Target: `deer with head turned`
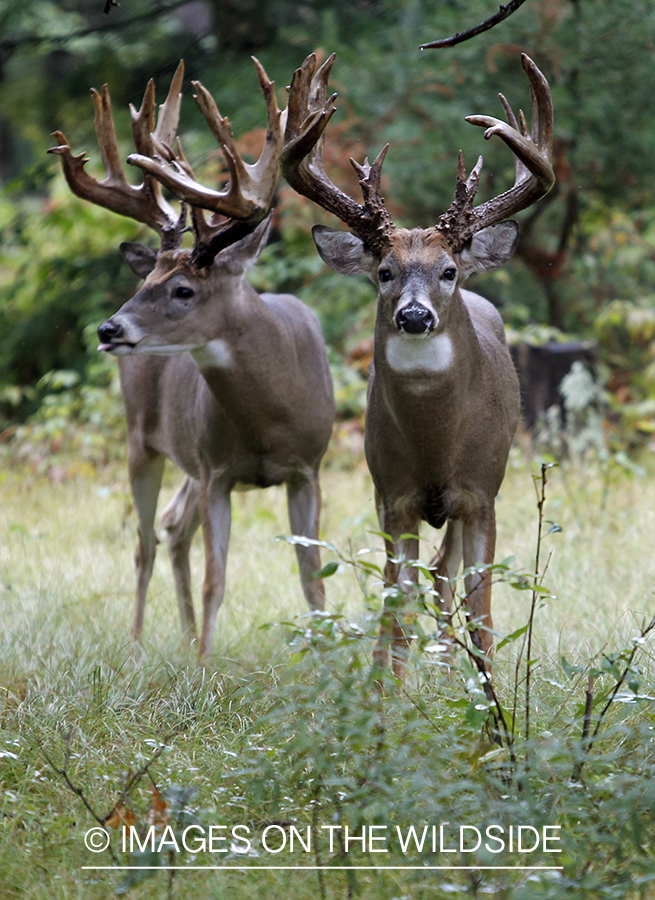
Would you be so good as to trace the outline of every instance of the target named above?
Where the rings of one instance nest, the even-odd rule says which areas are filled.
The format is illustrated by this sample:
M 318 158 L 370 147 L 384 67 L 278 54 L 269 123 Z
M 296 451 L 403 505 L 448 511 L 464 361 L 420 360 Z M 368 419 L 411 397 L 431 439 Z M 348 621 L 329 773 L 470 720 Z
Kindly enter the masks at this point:
M 320 506 L 319 467 L 330 437 L 335 413 L 331 377 L 320 325 L 314 314 L 293 295 L 258 294 L 244 277 L 266 242 L 283 141 L 283 114 L 278 110 L 273 87 L 260 64 L 254 60 L 268 112 L 267 136 L 258 162 L 248 166 L 236 150 L 228 120 L 221 116 L 210 93 L 197 81 L 195 99 L 225 154 L 230 179 L 221 191 L 199 184 L 179 145 L 173 150 L 179 115 L 183 67 L 177 69 L 167 99 L 156 116 L 153 81 L 149 82 L 140 111 L 131 109 L 136 152 L 127 159 L 145 173 L 141 185 L 128 184 L 121 167 L 107 88 L 93 93 L 96 109 L 96 131 L 107 177 L 99 182 L 84 171 L 85 155 L 74 156 L 63 133 L 54 133 L 59 145 L 50 151 L 61 157 L 67 182 L 75 195 L 150 226 L 162 236 L 159 251 L 126 242 L 120 248 L 125 261 L 145 282 L 135 295 L 98 328 L 100 349 L 117 357 L 127 420 L 129 477 L 138 523 L 136 608 L 132 638 L 141 638 L 146 598 L 157 546 L 154 524 L 165 459 L 173 461 L 188 476 L 161 516 L 170 551 L 182 629 L 189 640 L 196 637 L 189 559 L 190 543 L 202 523 L 205 551 L 202 628 L 197 649 L 201 658 L 211 650 L 218 608 L 223 600 L 231 514 L 231 490 L 286 484 L 291 531 L 311 540 L 295 544 L 303 590 L 311 610 L 324 609 L 324 593 L 317 545 Z M 187 204 L 191 211 L 194 248 L 181 248 Z M 162 184 L 183 202 L 179 217 L 163 195 Z
M 453 581 L 463 560 L 467 611 L 479 660 L 488 661 L 492 652 L 491 574 L 496 536 L 494 501 L 502 482 L 519 412 L 518 380 L 507 349 L 501 317 L 489 301 L 461 287 L 469 274 L 496 269 L 511 257 L 517 242 L 518 224 L 507 218 L 532 204 L 547 192 L 554 182 L 552 163 L 552 105 L 547 80 L 525 54 L 522 63 L 530 84 L 532 100 L 532 131 L 521 112 L 518 121 L 504 97 L 500 95 L 509 122 L 485 116 L 467 116 L 468 122 L 486 127 L 485 138 L 497 134 L 514 152 L 516 175 L 514 187 L 481 205 L 473 206 L 482 166 L 481 156 L 467 179 L 460 152 L 454 203 L 431 228 L 410 230 L 394 226 L 380 193 L 381 168 L 387 146 L 372 165 L 352 163 L 359 177 L 364 203 L 359 204 L 333 184 L 325 172 L 323 157 L 324 130 L 335 109 L 327 87 L 333 55 L 317 70 L 316 58 L 309 58 L 295 74 L 290 89 L 282 172 L 293 188 L 342 220 L 353 232 L 315 226 L 312 233 L 322 259 L 339 273 L 368 275 L 378 290 L 373 360 L 370 366 L 365 434 L 366 457 L 375 487 L 377 512 L 387 547 L 386 584 L 398 586 L 405 595 L 414 591 L 417 580 L 418 532 L 422 520 L 438 529 L 448 523 L 441 549 L 433 562 L 443 617 L 448 620 L 453 605 Z M 395 597 L 385 607 L 375 656 L 378 663 L 385 664 L 391 647 L 393 670 L 402 679 L 410 641 Z

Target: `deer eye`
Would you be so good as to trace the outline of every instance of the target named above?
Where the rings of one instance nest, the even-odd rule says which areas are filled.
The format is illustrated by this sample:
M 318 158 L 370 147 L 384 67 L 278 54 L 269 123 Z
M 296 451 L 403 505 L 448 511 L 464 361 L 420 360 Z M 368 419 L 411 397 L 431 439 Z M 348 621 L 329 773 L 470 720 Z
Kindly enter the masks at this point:
M 187 299 L 193 296 L 194 292 L 192 288 L 185 286 L 179 286 L 174 290 L 173 295 L 174 297 L 182 299 Z
M 389 282 L 393 277 L 391 270 L 387 268 L 381 268 L 378 273 L 378 277 L 380 282 Z
M 453 267 L 448 267 L 450 268 L 445 269 L 442 275 L 442 278 L 447 281 L 452 281 L 456 279 L 457 273 L 457 269 Z

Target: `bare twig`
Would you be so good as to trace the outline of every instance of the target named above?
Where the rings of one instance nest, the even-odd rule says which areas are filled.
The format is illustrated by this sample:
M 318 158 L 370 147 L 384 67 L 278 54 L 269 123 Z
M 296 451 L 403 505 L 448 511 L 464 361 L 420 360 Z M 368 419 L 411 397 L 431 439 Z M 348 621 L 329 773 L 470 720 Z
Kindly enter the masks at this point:
M 62 778 L 67 786 L 81 801 L 90 814 L 100 826 L 104 827 L 107 817 L 103 817 L 98 814 L 87 798 L 82 788 L 73 783 L 67 772 L 67 765 L 70 752 L 69 742 L 65 741 L 67 749 L 65 766 L 62 768 L 57 766 L 37 737 L 37 742 L 42 755 L 55 774 Z M 118 864 L 119 861 L 110 843 L 107 848 L 114 863 Z
M 586 745 L 589 734 L 591 722 L 591 716 L 593 708 L 594 675 L 589 675 L 588 682 L 584 717 L 582 735 L 582 742 L 584 747 Z
M 141 779 L 146 774 L 150 777 L 149 769 L 167 748 L 168 742 L 172 736 L 172 732 L 163 741 L 150 759 L 138 770 L 130 778 L 123 790 L 123 800 L 128 797 L 132 789 Z M 153 786 L 155 786 L 153 780 Z
M 426 44 L 421 45 L 420 49 L 434 49 L 438 48 L 451 47 L 468 40 L 490 29 L 514 13 L 526 0 L 511 0 L 505 5 L 501 5 L 497 13 L 488 18 L 478 25 L 464 31 L 458 33 L 451 37 L 434 41 Z
M 550 465 L 542 462 L 540 482 L 541 490 L 538 494 L 538 531 L 535 562 L 534 587 L 532 594 L 527 636 L 525 694 L 525 739 L 527 744 L 529 737 L 530 723 L 531 679 L 531 659 L 534 617 L 538 595 L 536 589 L 539 585 L 539 572 L 543 525 L 544 519 L 544 507 L 546 499 L 547 471 Z
M 605 717 L 612 705 L 619 691 L 624 684 L 632 669 L 632 664 L 641 644 L 648 634 L 655 629 L 655 615 L 641 630 L 639 637 L 634 641 L 633 646 L 620 677 L 617 681 L 606 702 L 599 714 L 593 733 L 589 736 L 591 712 L 591 708 L 593 704 L 593 694 L 590 699 L 590 691 L 593 691 L 593 680 L 590 676 L 582 735 L 582 757 L 575 765 L 571 780 L 580 782 L 582 769 L 598 736 Z

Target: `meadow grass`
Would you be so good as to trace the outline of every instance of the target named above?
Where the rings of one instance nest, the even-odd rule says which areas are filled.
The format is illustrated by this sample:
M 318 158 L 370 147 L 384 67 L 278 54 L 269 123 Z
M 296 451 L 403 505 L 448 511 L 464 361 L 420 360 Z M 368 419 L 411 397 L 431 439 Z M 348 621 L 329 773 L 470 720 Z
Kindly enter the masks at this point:
M 520 638 L 499 650 L 493 680 L 509 719 L 517 696 L 516 743 L 510 748 L 494 743 L 486 700 L 469 659 L 458 653 L 450 676 L 428 655 L 415 652 L 405 690 L 380 697 L 371 683 L 370 658 L 380 587 L 344 563 L 327 582 L 329 616 L 315 621 L 306 614 L 292 546 L 276 538 L 288 533 L 284 490 L 234 494 L 227 592 L 209 665 L 200 669 L 180 636 L 166 549 L 161 546 L 150 590 L 142 648 L 135 652 L 128 640 L 133 601 L 134 520 L 124 469 L 113 466 L 95 476 L 53 480 L 10 469 L 2 474 L 0 581 L 3 629 L 0 657 L 0 775 L 4 793 L 0 815 L 0 898 L 107 898 L 124 889 L 136 897 L 381 897 L 497 896 L 502 897 L 653 897 L 655 872 L 647 824 L 653 801 L 653 648 L 647 639 L 606 720 L 579 782 L 570 776 L 582 753 L 580 740 L 586 688 L 595 666 L 594 724 L 643 621 L 653 612 L 655 479 L 568 465 L 548 471 L 546 518 L 562 528 L 544 535 L 542 553 L 550 595 L 538 600 L 532 650 L 531 743 L 522 745 L 524 676 L 515 677 Z M 561 825 L 563 872 L 485 870 L 501 860 L 490 851 L 475 855 L 475 871 L 420 871 L 427 865 L 470 865 L 472 854 L 400 853 L 395 845 L 383 859 L 386 865 L 417 864 L 413 870 L 271 871 L 256 867 L 283 859 L 297 865 L 346 859 L 323 841 L 308 854 L 183 854 L 180 864 L 251 864 L 249 871 L 162 872 L 138 884 L 123 873 L 85 870 L 83 866 L 113 864 L 107 853 L 93 855 L 84 847 L 83 835 L 121 799 L 142 827 L 154 818 L 153 786 L 165 793 L 167 813 L 176 824 L 244 823 L 257 835 L 270 822 L 306 828 L 348 821 L 352 829 L 439 822 Z M 332 457 L 323 474 L 323 536 L 349 558 L 363 548 L 378 549 L 364 558 L 382 563 L 370 481 L 363 462 Z M 499 500 L 497 562 L 513 556 L 512 570 L 534 572 L 537 520 L 534 478 L 539 468 L 516 449 Z M 499 578 L 494 590 L 494 625 L 500 636 L 520 630 L 529 617 L 531 594 Z M 354 844 L 348 859 L 374 867 L 383 858 Z M 196 587 L 202 582 L 202 547 L 197 539 L 192 556 Z M 432 531 L 421 544 L 421 558 L 428 560 L 440 538 Z M 117 829 L 112 840 L 118 862 L 128 864 Z M 178 478 L 169 473 L 160 506 L 173 494 Z M 536 861 L 504 853 L 504 865 Z

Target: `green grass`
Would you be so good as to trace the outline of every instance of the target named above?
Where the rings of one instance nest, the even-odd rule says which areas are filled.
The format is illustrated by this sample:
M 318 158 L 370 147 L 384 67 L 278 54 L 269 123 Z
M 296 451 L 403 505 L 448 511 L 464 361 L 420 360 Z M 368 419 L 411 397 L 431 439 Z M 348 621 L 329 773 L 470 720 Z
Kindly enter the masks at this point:
M 275 539 L 288 531 L 283 490 L 235 494 L 227 590 L 210 665 L 201 670 L 181 642 L 166 550 L 160 547 L 147 608 L 143 647 L 135 654 L 127 639 L 132 617 L 134 522 L 123 469 L 59 481 L 10 469 L 2 474 L 0 520 L 0 601 L 3 625 L 0 650 L 0 898 L 111 898 L 125 874 L 82 869 L 113 860 L 85 849 L 83 836 L 96 822 L 73 785 L 101 819 L 110 813 L 132 776 L 156 756 L 122 799 L 143 826 L 156 787 L 165 794 L 171 824 L 247 825 L 259 854 L 247 856 L 248 871 L 161 872 L 128 890 L 135 898 L 312 897 L 538 897 L 655 897 L 651 823 L 655 789 L 653 647 L 647 640 L 603 725 L 583 769 L 582 784 L 570 779 L 577 762 L 590 660 L 596 668 L 592 728 L 623 664 L 610 656 L 630 648 L 643 620 L 653 613 L 655 478 L 615 475 L 610 479 L 570 466 L 550 470 L 545 517 L 563 528 L 543 538 L 542 561 L 549 559 L 545 582 L 551 593 L 536 609 L 530 710 L 532 740 L 523 742 L 524 681 L 520 679 L 515 743 L 501 748 L 490 739 L 488 704 L 467 658 L 458 653 L 450 676 L 416 651 L 404 691 L 379 697 L 371 681 L 370 659 L 377 601 L 366 602 L 353 567 L 343 566 L 327 583 L 330 617 L 314 622 L 306 615 L 292 547 Z M 384 855 L 353 850 L 346 861 L 361 866 L 419 865 L 413 870 L 269 871 L 256 866 L 343 863 L 345 858 L 330 853 L 325 825 L 348 824 L 353 834 L 375 825 L 379 834 L 446 822 L 457 824 L 561 826 L 562 855 L 401 853 L 395 838 Z M 361 459 L 348 469 L 335 457 L 323 475 L 323 535 L 346 556 L 378 545 L 370 481 Z M 498 561 L 514 556 L 513 570 L 532 572 L 538 528 L 532 466 L 515 450 L 498 503 Z M 529 616 L 531 593 L 500 582 L 494 592 L 494 627 L 503 636 L 523 627 Z M 257 843 L 264 827 L 277 822 L 315 828 L 312 854 L 266 853 Z M 512 711 L 519 638 L 499 651 L 493 682 L 508 717 Z M 428 871 L 420 866 L 550 864 L 563 864 L 563 873 L 514 871 Z M 237 865 L 244 857 L 218 853 L 176 856 L 181 865 Z M 198 540 L 192 552 L 196 586 L 202 578 L 202 549 Z M 121 864 L 129 864 L 116 830 L 111 843 Z M 426 560 L 439 536 L 432 532 L 421 547 Z M 173 494 L 177 480 L 170 474 L 161 504 Z M 369 578 L 367 592 L 378 599 L 380 590 Z

